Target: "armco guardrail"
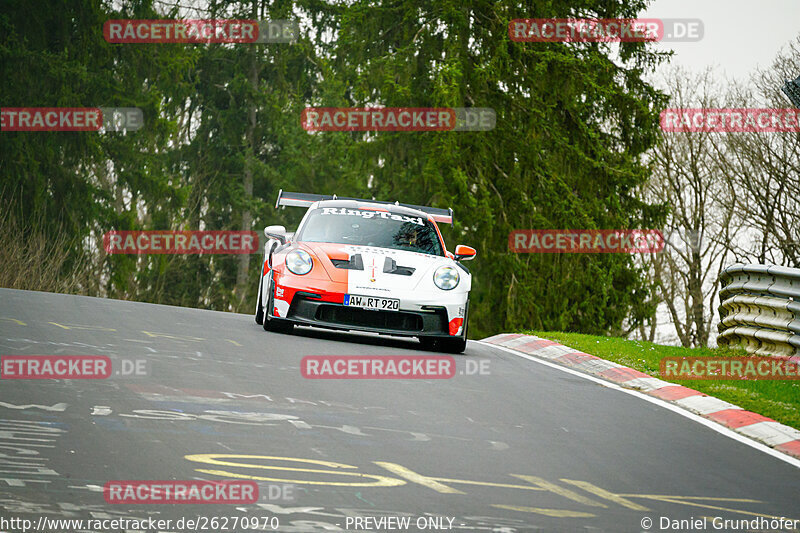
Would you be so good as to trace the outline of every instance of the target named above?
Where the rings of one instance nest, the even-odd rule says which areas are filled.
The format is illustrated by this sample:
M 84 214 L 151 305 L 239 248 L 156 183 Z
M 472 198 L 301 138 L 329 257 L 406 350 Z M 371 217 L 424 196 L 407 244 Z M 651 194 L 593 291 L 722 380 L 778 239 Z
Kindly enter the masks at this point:
M 780 357 L 791 357 L 800 355 L 800 269 L 776 266 L 735 264 L 725 269 L 721 275 L 720 305 L 719 310 L 721 320 L 719 327 L 718 344 L 739 345 L 752 354 Z

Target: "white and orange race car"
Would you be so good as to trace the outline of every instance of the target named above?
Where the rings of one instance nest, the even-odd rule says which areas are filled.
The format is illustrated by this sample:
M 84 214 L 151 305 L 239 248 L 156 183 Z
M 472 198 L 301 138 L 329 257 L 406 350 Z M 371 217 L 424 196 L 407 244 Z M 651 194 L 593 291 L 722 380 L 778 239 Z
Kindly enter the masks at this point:
M 296 325 L 374 332 L 382 334 L 418 337 L 424 348 L 455 353 L 462 353 L 466 346 L 471 275 L 461 261 L 474 259 L 476 250 L 459 244 L 453 254 L 446 250 L 437 222 L 452 223 L 452 210 L 370 200 L 280 191 L 276 205 L 309 207 L 295 234 L 287 233 L 283 226 L 268 226 L 264 231 L 267 239 L 254 319 L 268 331 L 288 332 Z

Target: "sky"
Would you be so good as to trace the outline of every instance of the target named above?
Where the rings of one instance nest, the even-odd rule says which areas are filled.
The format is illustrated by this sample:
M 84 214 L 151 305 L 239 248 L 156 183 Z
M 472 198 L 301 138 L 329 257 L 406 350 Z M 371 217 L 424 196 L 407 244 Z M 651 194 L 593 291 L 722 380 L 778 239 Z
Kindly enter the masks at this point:
M 700 42 L 672 43 L 661 43 L 657 45 L 676 52 L 670 64 L 682 66 L 694 72 L 701 72 L 706 66 L 715 65 L 719 67 L 721 75 L 744 82 L 756 67 L 768 67 L 781 48 L 800 35 L 800 0 L 653 0 L 648 9 L 639 18 L 698 18 L 703 21 L 704 37 Z

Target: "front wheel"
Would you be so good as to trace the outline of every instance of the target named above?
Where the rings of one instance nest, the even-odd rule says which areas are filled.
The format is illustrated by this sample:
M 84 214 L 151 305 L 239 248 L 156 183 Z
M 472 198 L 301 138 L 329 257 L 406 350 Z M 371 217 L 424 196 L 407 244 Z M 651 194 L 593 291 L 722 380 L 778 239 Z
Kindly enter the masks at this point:
M 264 277 L 262 272 L 258 286 L 257 303 L 255 314 L 255 322 L 260 325 L 263 325 L 264 321 L 264 307 L 262 301 L 262 295 L 263 279 Z
M 419 339 L 422 347 L 426 350 L 448 353 L 461 353 L 466 349 L 467 339 L 460 337 L 454 338 L 430 337 L 420 337 Z
M 279 333 L 290 333 L 293 329 L 294 324 L 285 320 L 271 317 L 269 312 L 274 309 L 274 285 L 270 277 L 269 294 L 266 308 L 264 312 L 263 321 L 263 330 Z
M 467 344 L 467 338 L 456 338 L 442 339 L 441 344 L 440 351 L 447 353 L 459 354 L 464 352 L 466 348 Z
M 464 317 L 464 330 L 461 336 L 457 337 L 444 338 L 440 337 L 420 337 L 419 339 L 423 348 L 427 350 L 437 351 L 447 353 L 462 353 L 466 350 L 467 342 L 468 314 L 469 308 L 469 302 L 467 302 Z

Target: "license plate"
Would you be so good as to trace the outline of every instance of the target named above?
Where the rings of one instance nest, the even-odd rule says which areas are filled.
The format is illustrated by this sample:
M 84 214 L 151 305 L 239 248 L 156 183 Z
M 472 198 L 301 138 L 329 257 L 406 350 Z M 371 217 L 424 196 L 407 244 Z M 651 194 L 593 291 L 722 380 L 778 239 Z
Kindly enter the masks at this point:
M 343 302 L 345 306 L 358 307 L 367 309 L 399 311 L 399 299 L 384 298 L 378 297 L 371 297 L 345 294 Z

